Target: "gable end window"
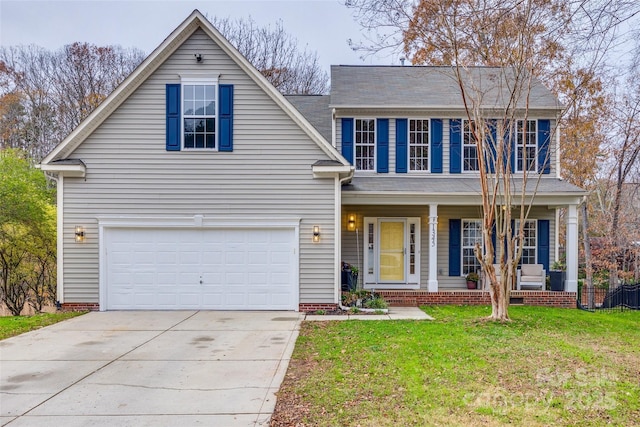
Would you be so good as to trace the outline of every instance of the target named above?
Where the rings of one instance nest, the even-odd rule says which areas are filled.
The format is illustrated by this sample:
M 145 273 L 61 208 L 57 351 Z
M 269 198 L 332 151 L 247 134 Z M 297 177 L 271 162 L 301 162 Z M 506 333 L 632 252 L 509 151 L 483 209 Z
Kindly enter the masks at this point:
M 166 84 L 166 151 L 196 150 L 228 152 L 233 152 L 233 127 L 234 95 L 233 84 L 218 84 L 217 79 L 206 79 L 183 78 L 180 84 Z
M 182 140 L 184 149 L 217 149 L 216 129 L 217 109 L 217 82 L 209 82 L 187 81 L 183 81 L 182 93 L 183 97 L 183 125 Z
M 376 129 L 375 125 L 376 121 L 373 119 L 355 119 L 354 134 L 355 166 L 356 170 L 367 171 L 375 171 L 375 165 Z
M 409 171 L 429 171 L 430 160 L 429 155 L 430 148 L 429 141 L 429 119 L 410 119 L 408 124 L 409 128 Z

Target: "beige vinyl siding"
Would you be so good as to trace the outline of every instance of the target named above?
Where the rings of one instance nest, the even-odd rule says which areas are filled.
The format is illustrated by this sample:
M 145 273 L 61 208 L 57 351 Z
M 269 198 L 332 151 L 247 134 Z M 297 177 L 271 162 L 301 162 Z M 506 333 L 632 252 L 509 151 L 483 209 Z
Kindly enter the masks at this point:
M 335 186 L 333 179 L 313 179 L 311 166 L 317 161 L 327 159 L 326 154 L 216 45 L 201 30 L 197 31 L 92 134 L 69 157 L 83 160 L 87 167 L 86 178 L 67 178 L 64 182 L 64 280 L 65 302 L 98 302 L 98 217 L 104 215 L 141 216 L 199 216 L 224 218 L 259 218 L 267 222 L 271 218 L 300 217 L 300 302 L 334 302 L 334 226 Z M 233 152 L 195 151 L 167 152 L 165 148 L 165 84 L 180 82 L 180 77 L 195 73 L 219 76 L 219 84 L 234 84 Z M 86 242 L 78 245 L 73 238 L 74 225 L 86 226 Z M 319 224 L 321 231 L 321 243 L 312 243 L 312 228 Z M 195 63 L 194 52 L 202 53 L 203 63 Z
M 431 111 L 420 114 L 413 113 L 402 115 L 398 113 L 391 114 L 374 110 L 371 113 L 349 116 L 355 118 L 365 117 L 370 118 L 389 118 L 389 173 L 395 173 L 396 145 L 396 118 L 416 119 L 433 118 L 443 120 L 443 172 L 433 175 L 440 176 L 451 175 L 456 176 L 460 174 L 450 174 L 450 119 L 461 119 L 462 115 L 457 116 L 447 112 L 438 111 L 434 112 Z M 555 177 L 557 168 L 555 160 L 556 160 L 557 142 L 555 137 L 556 125 L 556 120 L 551 120 L 551 129 L 552 133 L 549 148 L 549 154 L 551 162 L 550 174 L 543 176 Z M 336 118 L 336 143 L 338 151 L 342 152 L 342 128 L 341 117 L 348 117 L 343 113 L 339 112 L 340 118 Z M 541 118 L 545 118 L 549 116 L 535 114 L 531 113 L 530 119 Z M 382 177 L 387 174 L 381 174 Z
M 420 255 L 420 288 L 424 290 L 428 289 L 429 261 L 429 227 L 429 206 L 343 206 L 341 223 L 342 237 L 342 260 L 359 267 L 362 272 L 363 250 L 365 241 L 363 223 L 365 217 L 420 217 L 421 248 Z M 466 285 L 463 277 L 449 277 L 449 219 L 470 219 L 481 218 L 481 206 L 438 206 L 438 234 L 437 257 L 439 290 L 458 289 L 466 289 Z M 531 212 L 530 219 L 545 219 L 550 220 L 550 255 L 555 252 L 555 210 L 544 207 L 534 207 Z M 349 214 L 356 214 L 356 225 L 359 233 L 347 231 L 347 218 Z

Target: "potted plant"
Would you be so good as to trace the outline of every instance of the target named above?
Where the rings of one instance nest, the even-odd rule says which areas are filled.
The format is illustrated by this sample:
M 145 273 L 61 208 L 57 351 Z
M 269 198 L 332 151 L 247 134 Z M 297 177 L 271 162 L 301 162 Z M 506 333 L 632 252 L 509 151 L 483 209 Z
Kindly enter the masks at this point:
M 478 274 L 474 272 L 470 272 L 466 277 L 467 288 L 470 289 L 477 289 L 477 284 L 479 280 L 479 278 Z
M 551 291 L 564 291 L 564 284 L 566 277 L 566 265 L 561 261 L 555 261 L 552 265 L 549 274 Z

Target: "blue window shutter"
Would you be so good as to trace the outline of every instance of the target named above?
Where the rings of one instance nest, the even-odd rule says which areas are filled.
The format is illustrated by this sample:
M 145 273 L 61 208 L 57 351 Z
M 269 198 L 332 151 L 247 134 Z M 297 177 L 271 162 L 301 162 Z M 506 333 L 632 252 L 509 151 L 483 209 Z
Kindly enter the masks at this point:
M 233 152 L 233 85 L 225 84 L 221 84 L 219 87 L 219 151 L 224 152 Z
M 388 167 L 389 159 L 389 119 L 377 119 L 376 127 L 377 149 L 377 173 L 388 173 L 389 165 Z
M 462 121 L 459 119 L 453 119 L 449 121 L 450 125 L 450 173 L 461 173 L 462 159 L 461 155 L 462 139 Z
M 431 173 L 443 173 L 443 148 L 442 144 L 443 136 L 443 128 L 442 119 L 431 119 Z
M 550 220 L 537 220 L 538 228 L 538 263 L 543 265 L 545 270 L 549 273 L 550 247 Z
M 449 219 L 449 276 L 461 276 L 461 219 Z
M 551 131 L 550 120 L 538 120 L 538 173 L 549 174 L 550 172 L 550 159 L 548 156 L 548 151 L 551 134 L 550 136 Z
M 408 167 L 407 168 L 408 154 L 408 119 L 396 119 L 396 173 L 407 173 Z
M 180 151 L 181 147 L 181 128 L 180 124 L 181 116 L 180 106 L 181 100 L 180 98 L 181 84 L 166 84 L 166 151 Z
M 342 127 L 341 132 L 342 136 L 341 141 L 342 149 L 342 153 L 343 157 L 353 165 L 354 147 L 353 143 L 354 133 L 354 118 L 342 118 Z

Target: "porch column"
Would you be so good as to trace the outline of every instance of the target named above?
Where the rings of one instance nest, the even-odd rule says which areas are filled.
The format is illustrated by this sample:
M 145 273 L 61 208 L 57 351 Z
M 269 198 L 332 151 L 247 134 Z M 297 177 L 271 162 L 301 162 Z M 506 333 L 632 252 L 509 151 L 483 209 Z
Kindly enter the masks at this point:
M 566 276 L 565 291 L 570 292 L 577 292 L 578 262 L 578 228 L 577 205 L 569 205 L 568 207 L 566 221 Z
M 437 224 L 437 204 L 429 204 L 429 237 L 428 241 L 429 253 L 429 269 L 428 292 L 438 292 L 437 267 Z

